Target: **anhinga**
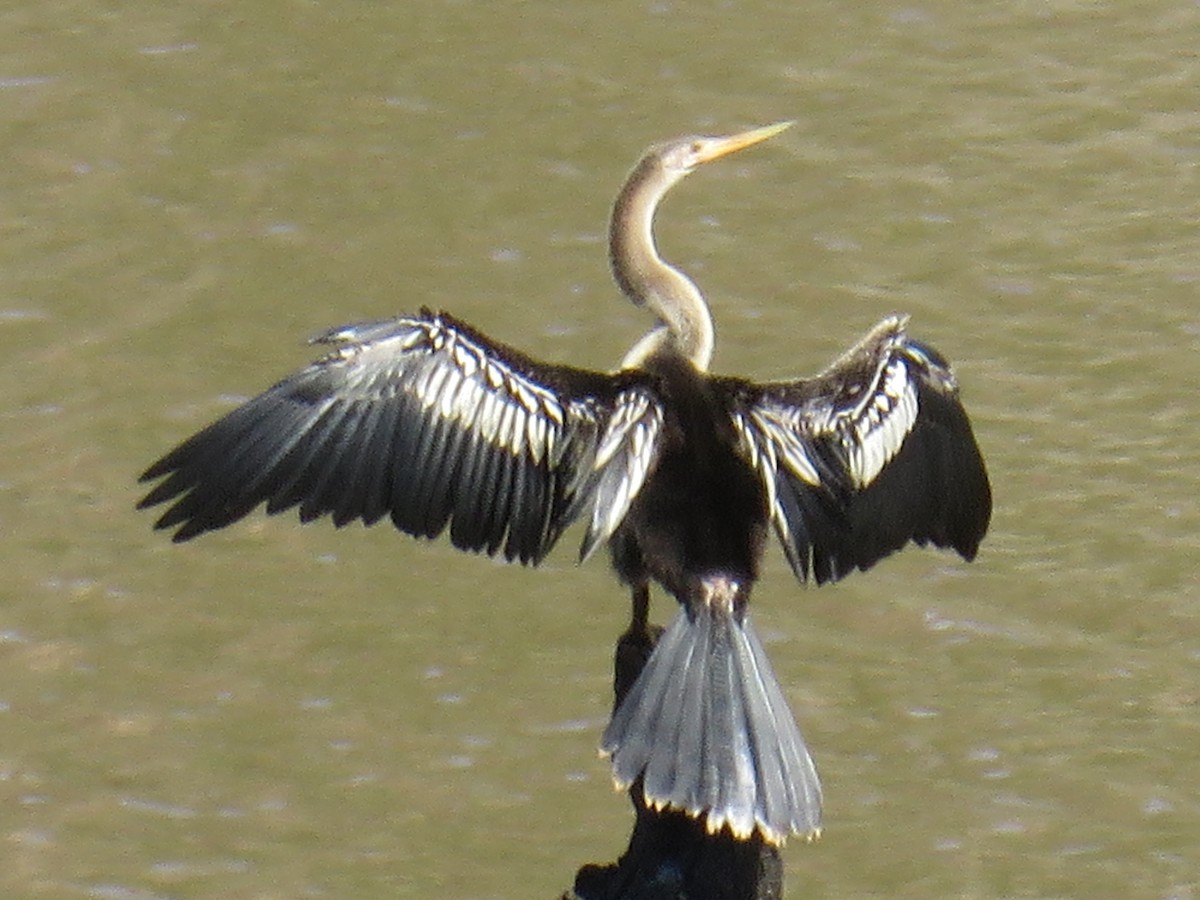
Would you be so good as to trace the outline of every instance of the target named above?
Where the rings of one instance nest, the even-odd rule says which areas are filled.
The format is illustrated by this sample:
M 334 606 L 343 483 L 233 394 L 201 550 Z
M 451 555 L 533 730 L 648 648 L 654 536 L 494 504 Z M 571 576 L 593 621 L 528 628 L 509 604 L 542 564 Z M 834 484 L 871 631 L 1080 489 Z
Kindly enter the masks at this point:
M 174 501 L 156 523 L 181 542 L 239 520 L 261 503 L 273 514 L 298 505 L 302 522 L 328 514 L 338 527 L 357 518 L 369 525 L 386 516 L 407 534 L 432 538 L 447 529 L 454 546 L 536 565 L 575 518 L 586 518 L 581 560 L 607 541 L 617 574 L 633 590 L 634 629 L 645 629 L 650 582 L 657 582 L 682 605 L 602 737 L 619 786 L 641 779 L 647 803 L 703 817 L 709 829 L 780 843 L 791 833 L 812 837 L 820 830 L 820 788 L 813 765 L 746 611 L 770 525 L 797 578 L 824 583 L 869 566 L 909 542 L 952 548 L 969 561 L 986 531 L 992 506 L 988 478 L 951 370 L 939 353 L 907 336 L 904 317 L 888 317 L 822 373 L 812 378 L 768 383 L 708 374 L 714 336 L 710 311 L 694 282 L 659 256 L 651 233 L 655 209 L 667 190 L 699 165 L 770 138 L 790 122 L 725 137 L 689 137 L 653 146 L 634 168 L 616 200 L 610 229 L 611 266 L 622 292 L 657 320 L 614 373 L 547 364 L 490 339 L 450 315 L 423 310 L 414 316 L 337 328 L 314 339 L 333 350 L 196 434 L 148 468 L 142 480 L 164 479 L 139 503 L 141 508 Z

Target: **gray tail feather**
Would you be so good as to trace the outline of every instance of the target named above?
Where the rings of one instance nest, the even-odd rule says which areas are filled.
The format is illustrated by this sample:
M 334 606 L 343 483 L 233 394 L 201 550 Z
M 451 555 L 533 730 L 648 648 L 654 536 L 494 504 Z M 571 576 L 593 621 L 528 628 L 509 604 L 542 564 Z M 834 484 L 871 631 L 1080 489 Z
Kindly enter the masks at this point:
M 734 835 L 745 840 L 757 829 L 769 843 L 780 844 L 792 833 L 815 839 L 821 828 L 821 792 L 817 773 L 762 647 L 747 617 L 738 622 L 728 611 L 703 606 L 690 613 L 683 609 L 663 634 L 641 674 L 617 710 L 602 739 L 601 752 L 611 757 L 615 782 L 623 789 L 642 776 L 646 803 L 655 809 L 676 808 L 696 817 L 705 816 L 708 831 L 715 834 L 728 824 Z

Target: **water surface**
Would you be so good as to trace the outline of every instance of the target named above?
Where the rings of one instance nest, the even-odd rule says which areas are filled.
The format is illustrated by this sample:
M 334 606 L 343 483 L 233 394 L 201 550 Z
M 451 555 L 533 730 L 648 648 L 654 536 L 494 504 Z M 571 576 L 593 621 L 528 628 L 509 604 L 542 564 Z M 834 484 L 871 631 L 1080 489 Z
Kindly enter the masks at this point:
M 302 339 L 330 325 L 432 306 L 449 309 L 496 337 L 552 358 L 609 368 L 648 323 L 609 284 L 603 238 L 609 202 L 645 144 L 688 131 L 728 131 L 792 117 L 799 125 L 777 140 L 694 176 L 665 204 L 662 249 L 702 283 L 719 321 L 718 369 L 770 378 L 816 370 L 887 312 L 911 312 L 912 330 L 955 361 L 995 483 L 994 526 L 975 564 L 914 550 L 832 588 L 800 590 L 772 552 L 754 613 L 824 777 L 826 837 L 785 851 L 791 896 L 1197 897 L 1200 821 L 1200 597 L 1197 245 L 1200 145 L 1195 44 L 1200 8 L 1171 2 L 999 4 L 681 3 L 113 4 L 62 1 L 0 12 L 0 368 L 0 834 L 6 847 L 0 894 L 42 897 L 553 897 L 581 865 L 617 856 L 630 819 L 594 749 L 608 709 L 610 652 L 627 604 L 602 562 L 577 569 L 566 545 L 538 572 L 502 566 L 390 533 L 259 518 L 178 548 L 134 512 L 136 474 L 165 448 L 309 358 Z

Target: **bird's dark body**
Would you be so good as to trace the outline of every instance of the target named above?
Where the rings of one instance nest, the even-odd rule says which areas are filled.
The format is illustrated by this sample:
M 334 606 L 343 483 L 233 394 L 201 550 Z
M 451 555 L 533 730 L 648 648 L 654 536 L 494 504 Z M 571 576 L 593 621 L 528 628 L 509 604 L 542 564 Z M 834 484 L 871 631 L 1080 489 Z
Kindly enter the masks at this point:
M 731 422 L 741 380 L 711 377 L 676 356 L 647 359 L 644 366 L 666 411 L 657 462 L 610 542 L 615 571 L 633 590 L 633 618 L 624 642 L 642 646 L 650 641 L 647 617 L 649 581 L 660 583 L 683 606 L 656 646 L 640 676 L 616 710 L 602 740 L 602 750 L 611 755 L 618 782 L 638 782 L 649 804 L 704 815 L 711 832 L 728 827 L 741 838 L 760 828 L 770 841 L 781 841 L 791 832 L 814 836 L 820 828 L 820 788 L 815 769 L 747 615 L 751 588 L 756 578 L 770 520 L 763 482 L 738 450 L 738 436 Z
M 717 381 L 678 358 L 651 360 L 646 367 L 655 378 L 655 387 L 667 411 L 659 459 L 611 542 L 614 567 L 621 580 L 636 588 L 653 579 L 689 609 L 700 600 L 701 578 L 720 575 L 744 587 L 740 595 L 743 606 L 757 573 L 767 533 L 768 513 L 761 481 L 736 449 L 737 438 L 728 409 L 730 392 Z

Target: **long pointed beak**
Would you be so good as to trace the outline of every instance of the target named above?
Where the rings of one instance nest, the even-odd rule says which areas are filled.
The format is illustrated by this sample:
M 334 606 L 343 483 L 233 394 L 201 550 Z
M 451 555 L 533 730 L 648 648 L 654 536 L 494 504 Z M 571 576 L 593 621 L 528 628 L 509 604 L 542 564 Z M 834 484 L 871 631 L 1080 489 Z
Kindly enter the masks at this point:
M 721 138 L 710 138 L 708 144 L 696 157 L 699 163 L 707 163 L 764 141 L 776 135 L 790 127 L 795 122 L 791 121 L 785 121 Z

